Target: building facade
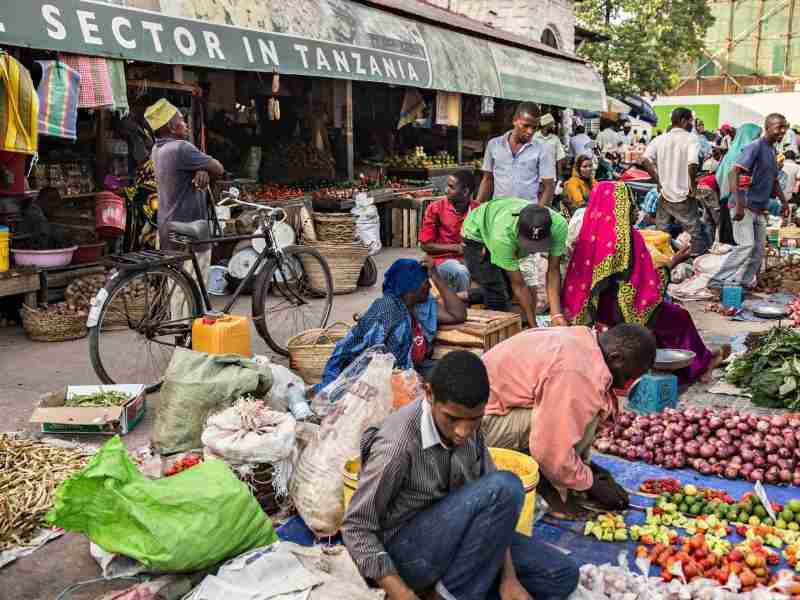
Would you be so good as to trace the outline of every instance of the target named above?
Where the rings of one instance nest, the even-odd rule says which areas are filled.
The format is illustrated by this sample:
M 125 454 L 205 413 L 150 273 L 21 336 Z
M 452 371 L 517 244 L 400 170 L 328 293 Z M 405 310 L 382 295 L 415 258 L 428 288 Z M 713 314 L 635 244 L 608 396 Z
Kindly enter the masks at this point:
M 483 23 L 571 53 L 575 52 L 575 18 L 573 10 L 573 0 L 426 0 L 431 4 L 458 13 Z

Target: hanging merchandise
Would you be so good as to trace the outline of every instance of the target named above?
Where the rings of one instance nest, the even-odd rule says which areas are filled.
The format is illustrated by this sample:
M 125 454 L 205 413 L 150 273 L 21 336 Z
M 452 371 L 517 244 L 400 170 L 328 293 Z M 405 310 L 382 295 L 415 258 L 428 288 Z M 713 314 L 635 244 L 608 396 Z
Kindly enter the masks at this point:
M 435 124 L 447 126 L 458 127 L 461 119 L 461 95 L 458 93 L 443 92 L 439 91 L 436 98 L 436 117 Z
M 106 62 L 108 69 L 112 89 L 113 105 L 114 111 L 118 112 L 120 117 L 125 118 L 130 113 L 127 91 L 127 83 L 124 62 L 120 60 L 107 59 Z
M 106 58 L 61 54 L 60 59 L 79 72 L 80 76 L 79 108 L 109 108 L 114 106 L 114 96 L 107 62 Z
M 35 154 L 37 150 L 38 136 L 38 97 L 29 72 L 25 67 L 7 53 L 0 51 L 0 150 L 29 154 Z
M 400 129 L 407 125 L 412 123 L 422 116 L 425 108 L 425 103 L 422 94 L 415 88 L 406 88 L 401 110 L 400 118 L 396 129 Z
M 42 71 L 41 79 L 37 90 L 39 101 L 39 134 L 73 140 L 77 139 L 76 128 L 79 90 L 80 86 L 80 74 L 64 62 L 52 60 L 37 61 Z

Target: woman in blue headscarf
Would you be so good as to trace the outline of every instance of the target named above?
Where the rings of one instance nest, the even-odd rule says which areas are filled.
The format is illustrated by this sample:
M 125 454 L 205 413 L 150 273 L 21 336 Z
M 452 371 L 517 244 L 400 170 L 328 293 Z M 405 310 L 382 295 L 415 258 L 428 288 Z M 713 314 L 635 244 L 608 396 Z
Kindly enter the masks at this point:
M 758 139 L 762 133 L 762 127 L 753 123 L 746 123 L 737 129 L 734 139 L 716 171 L 716 176 L 720 197 L 720 210 L 719 239 L 720 243 L 735 245 L 730 214 L 728 208 L 728 204 L 731 193 L 728 177 L 744 147 Z
M 439 324 L 458 324 L 466 321 L 466 306 L 440 277 L 435 269 L 430 269 L 428 265 L 412 259 L 399 259 L 393 263 L 384 275 L 383 296 L 375 300 L 346 337 L 339 341 L 325 368 L 321 382 L 316 389 L 320 390 L 337 378 L 348 365 L 370 347 L 383 344 L 396 358 L 395 367 L 399 369 L 416 368 L 420 370 L 428 366 L 436 331 Z M 440 294 L 438 302 L 430 293 L 431 280 Z

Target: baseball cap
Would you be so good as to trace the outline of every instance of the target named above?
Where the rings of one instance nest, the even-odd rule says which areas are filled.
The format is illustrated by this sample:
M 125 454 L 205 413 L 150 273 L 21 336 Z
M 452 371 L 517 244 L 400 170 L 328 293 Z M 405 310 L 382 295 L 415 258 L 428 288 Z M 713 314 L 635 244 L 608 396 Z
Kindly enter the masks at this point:
M 550 212 L 548 208 L 531 204 L 520 211 L 517 227 L 518 242 L 521 250 L 521 257 L 537 253 L 549 253 L 551 241 L 551 221 Z

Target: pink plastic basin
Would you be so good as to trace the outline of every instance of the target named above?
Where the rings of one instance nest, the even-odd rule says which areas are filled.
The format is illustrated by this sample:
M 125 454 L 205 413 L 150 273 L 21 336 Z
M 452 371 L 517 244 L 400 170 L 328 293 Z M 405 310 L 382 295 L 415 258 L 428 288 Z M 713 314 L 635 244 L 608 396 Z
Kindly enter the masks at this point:
M 15 264 L 19 266 L 54 267 L 68 265 L 71 261 L 74 253 L 77 249 L 77 245 L 72 247 L 52 250 L 37 250 L 11 249 L 11 253 Z

